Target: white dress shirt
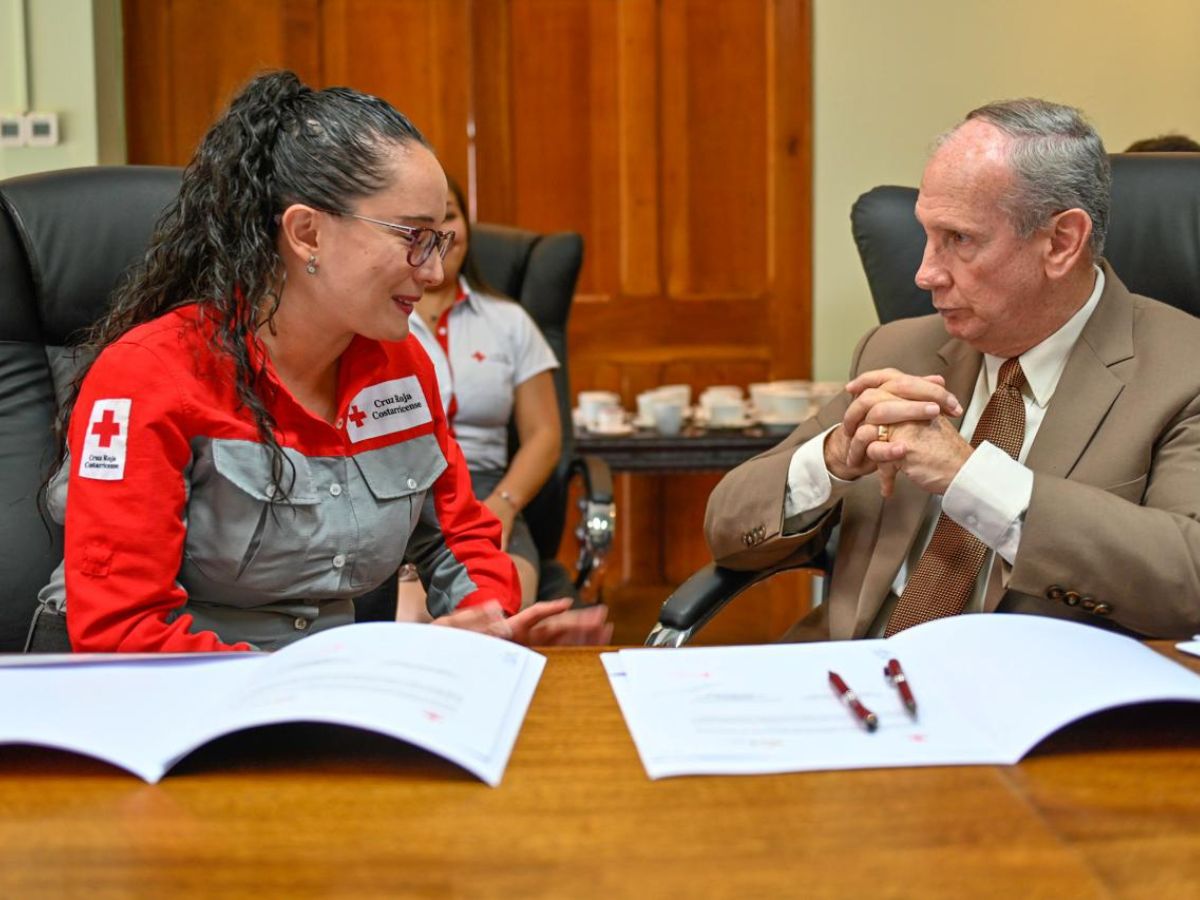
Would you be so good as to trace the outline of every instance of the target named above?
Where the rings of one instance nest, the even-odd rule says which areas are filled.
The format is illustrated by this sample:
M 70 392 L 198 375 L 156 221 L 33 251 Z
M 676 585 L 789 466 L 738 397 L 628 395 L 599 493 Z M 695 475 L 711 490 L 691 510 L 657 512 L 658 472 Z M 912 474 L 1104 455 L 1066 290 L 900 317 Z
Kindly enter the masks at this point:
M 1034 472 L 1023 465 L 1064 369 L 1071 350 L 1096 307 L 1105 283 L 1103 272 L 1097 267 L 1095 285 L 1087 301 L 1059 330 L 1018 357 L 1027 382 L 1022 391 L 1025 409 L 1025 437 L 1016 461 L 986 440 L 973 452 L 947 488 L 944 497 L 932 495 L 920 529 L 893 583 L 893 593 L 897 598 L 930 539 L 941 511 L 1012 565 L 1020 542 L 1024 515 L 1031 501 Z M 790 462 L 784 514 L 791 530 L 804 530 L 807 514 L 842 496 L 854 482 L 838 479 L 827 470 L 824 459 L 824 440 L 830 428 L 798 447 Z M 960 426 L 959 434 L 968 442 L 996 385 L 1003 358 L 987 354 Z M 981 611 L 992 559 L 989 552 L 965 611 Z M 881 609 L 869 634 L 880 637 L 894 605 L 894 598 Z

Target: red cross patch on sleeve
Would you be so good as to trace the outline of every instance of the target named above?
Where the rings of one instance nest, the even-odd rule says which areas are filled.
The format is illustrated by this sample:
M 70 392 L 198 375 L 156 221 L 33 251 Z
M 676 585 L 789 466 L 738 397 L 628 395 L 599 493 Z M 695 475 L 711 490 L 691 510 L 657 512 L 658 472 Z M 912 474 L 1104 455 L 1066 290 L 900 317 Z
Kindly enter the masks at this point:
M 96 400 L 92 407 L 81 453 L 78 473 L 79 477 L 101 480 L 123 480 L 127 448 L 128 428 L 132 401 L 128 398 Z

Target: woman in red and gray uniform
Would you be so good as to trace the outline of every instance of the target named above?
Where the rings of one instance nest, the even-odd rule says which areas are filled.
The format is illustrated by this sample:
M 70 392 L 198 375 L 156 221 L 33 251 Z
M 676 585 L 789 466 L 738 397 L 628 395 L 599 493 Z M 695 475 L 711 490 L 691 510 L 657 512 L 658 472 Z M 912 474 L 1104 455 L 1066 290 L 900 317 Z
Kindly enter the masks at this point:
M 310 90 L 290 73 L 275 73 L 253 80 L 204 138 L 139 270 L 120 290 L 84 350 L 95 362 L 81 374 L 68 416 L 64 566 L 43 595 L 65 595 L 69 635 L 75 650 L 229 650 L 277 647 L 317 630 L 353 622 L 353 599 L 394 573 L 406 551 L 431 573 L 430 591 L 449 612 L 438 621 L 540 643 L 608 639 L 602 611 L 565 612 L 568 600 L 521 611 L 514 566 L 499 549 L 500 523 L 473 495 L 462 455 L 447 429 L 431 362 L 408 330 L 408 317 L 427 286 L 442 281 L 441 259 L 454 237 L 440 228 L 446 205 L 446 176 L 419 132 L 385 101 L 347 89 Z

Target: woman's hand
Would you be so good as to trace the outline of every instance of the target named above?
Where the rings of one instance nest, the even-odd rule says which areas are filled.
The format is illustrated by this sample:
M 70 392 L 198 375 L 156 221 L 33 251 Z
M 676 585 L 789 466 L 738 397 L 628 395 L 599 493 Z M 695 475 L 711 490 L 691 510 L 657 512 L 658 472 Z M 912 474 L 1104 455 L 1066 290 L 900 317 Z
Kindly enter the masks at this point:
M 607 644 L 611 639 L 613 627 L 607 620 L 607 606 L 597 605 L 573 610 L 571 598 L 562 598 L 534 603 L 508 619 L 507 624 L 513 629 L 512 640 L 530 646 L 586 645 Z
M 432 624 L 461 628 L 508 639 L 527 646 L 591 645 L 608 643 L 612 635 L 612 624 L 607 621 L 607 608 L 603 606 L 592 606 L 576 610 L 570 609 L 572 601 L 569 597 L 555 600 L 539 602 L 506 619 L 499 604 L 493 601 L 462 610 L 458 610 L 434 620 Z
M 459 628 L 511 640 L 512 633 L 500 604 L 496 601 L 488 601 L 479 605 L 457 610 L 432 620 L 432 625 Z
M 501 551 L 507 551 L 509 541 L 517 511 L 515 505 L 497 493 L 493 493 L 484 500 L 484 504 L 499 520 L 502 526 L 500 546 Z

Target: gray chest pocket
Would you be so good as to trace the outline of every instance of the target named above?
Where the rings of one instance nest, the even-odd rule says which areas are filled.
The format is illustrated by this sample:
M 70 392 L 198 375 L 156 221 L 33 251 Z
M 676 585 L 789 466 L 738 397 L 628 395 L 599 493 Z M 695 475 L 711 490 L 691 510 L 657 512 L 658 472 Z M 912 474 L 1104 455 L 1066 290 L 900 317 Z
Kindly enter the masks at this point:
M 304 557 L 312 536 L 320 530 L 320 503 L 308 460 L 296 451 L 286 448 L 281 483 L 285 489 L 283 497 L 273 485 L 271 457 L 262 445 L 247 441 L 215 440 L 196 456 L 188 508 L 187 557 L 215 582 L 231 584 L 240 581 L 268 591 L 286 589 L 288 568 Z
M 433 435 L 424 435 L 399 444 L 359 454 L 351 458 L 351 465 L 357 469 L 371 496 L 358 515 L 365 534 L 374 536 L 362 543 L 355 581 L 371 586 L 389 576 L 399 565 L 420 514 L 423 500 L 434 483 L 447 467 L 446 459 Z

